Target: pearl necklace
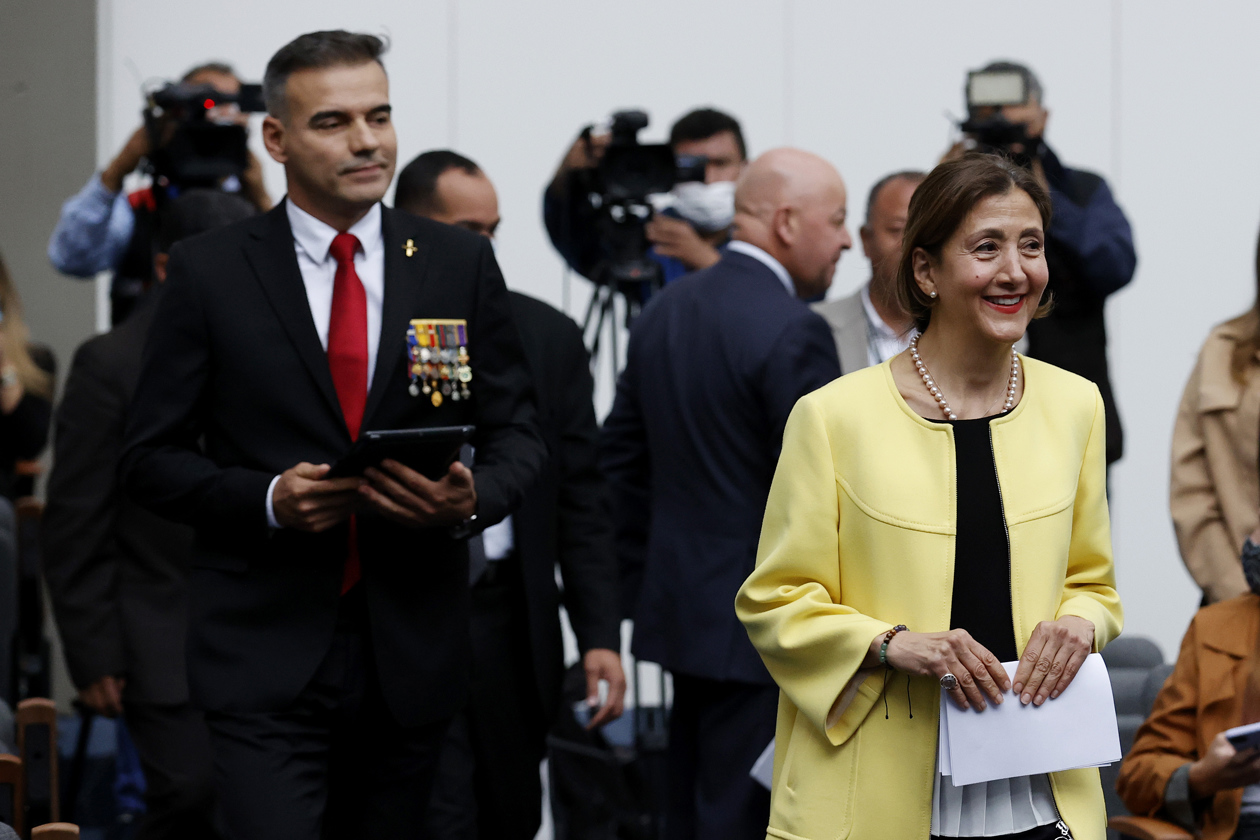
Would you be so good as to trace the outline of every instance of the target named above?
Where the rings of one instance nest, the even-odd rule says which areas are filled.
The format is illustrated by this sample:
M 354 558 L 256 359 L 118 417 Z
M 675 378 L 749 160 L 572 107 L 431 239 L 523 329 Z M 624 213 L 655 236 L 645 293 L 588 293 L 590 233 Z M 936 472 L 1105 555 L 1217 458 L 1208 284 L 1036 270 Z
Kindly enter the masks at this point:
M 950 407 L 944 395 L 933 379 L 923 362 L 917 350 L 918 341 L 920 336 L 916 334 L 910 343 L 909 348 L 913 362 L 917 371 L 933 399 L 937 402 L 947 419 L 952 420 L 958 420 L 957 416 Z M 1012 362 L 1004 406 L 1004 411 L 1009 411 L 1014 407 L 1016 394 L 1018 388 L 1019 370 L 1018 353 L 1012 348 Z

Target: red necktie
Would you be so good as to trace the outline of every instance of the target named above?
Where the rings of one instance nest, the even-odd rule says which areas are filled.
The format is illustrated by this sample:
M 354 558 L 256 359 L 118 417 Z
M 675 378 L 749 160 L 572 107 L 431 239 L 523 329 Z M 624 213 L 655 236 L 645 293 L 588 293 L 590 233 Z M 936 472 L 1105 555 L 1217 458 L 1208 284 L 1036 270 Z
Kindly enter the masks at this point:
M 327 349 L 328 360 L 335 388 L 347 427 L 353 440 L 359 436 L 367 397 L 368 365 L 367 304 L 365 289 L 354 268 L 354 256 L 360 245 L 358 238 L 349 233 L 339 233 L 333 240 L 330 251 L 337 264 L 334 283 Z M 361 575 L 357 541 L 357 524 L 353 515 L 349 522 L 349 544 L 341 591 L 345 595 L 358 581 Z

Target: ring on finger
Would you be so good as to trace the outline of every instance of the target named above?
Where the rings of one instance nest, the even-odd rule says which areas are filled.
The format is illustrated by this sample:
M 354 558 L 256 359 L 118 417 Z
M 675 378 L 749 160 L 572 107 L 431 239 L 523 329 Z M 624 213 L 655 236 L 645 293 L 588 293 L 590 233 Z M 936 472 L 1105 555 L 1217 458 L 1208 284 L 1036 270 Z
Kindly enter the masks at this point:
M 958 679 L 951 673 L 947 673 L 939 679 L 940 686 L 949 692 L 959 687 Z

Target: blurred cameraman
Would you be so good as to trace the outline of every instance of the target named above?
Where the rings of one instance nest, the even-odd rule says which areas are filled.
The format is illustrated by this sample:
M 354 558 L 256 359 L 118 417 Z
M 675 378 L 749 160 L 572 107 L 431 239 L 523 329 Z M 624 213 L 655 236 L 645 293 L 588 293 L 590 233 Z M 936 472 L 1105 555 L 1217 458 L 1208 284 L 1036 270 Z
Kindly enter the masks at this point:
M 653 244 L 648 255 L 662 268 L 662 280 L 666 284 L 689 272 L 714 265 L 720 259 L 719 248 L 729 241 L 734 211 L 734 185 L 747 163 L 744 137 L 739 122 L 728 114 L 707 107 L 685 114 L 671 128 L 669 142 L 676 156 L 701 156 L 707 160 L 704 183 L 680 183 L 673 189 L 671 208 L 653 216 L 646 226 L 647 239 Z M 593 132 L 588 126 L 569 149 L 544 194 L 544 221 L 554 247 L 573 270 L 588 278 L 604 257 L 596 224 L 597 209 L 590 201 L 593 174 L 609 143 L 611 134 Z
M 105 270 L 114 270 L 111 294 L 114 324 L 120 323 L 132 309 L 137 298 L 153 279 L 153 257 L 157 223 L 157 183 L 127 195 L 122 192 L 124 179 L 153 151 L 148 127 L 140 125 L 105 169 L 91 177 L 83 189 L 64 204 L 59 219 L 48 245 L 49 260 L 62 273 L 88 279 Z M 238 192 L 261 211 L 269 210 L 273 204 L 264 187 L 261 164 L 251 151 L 241 177 L 229 177 L 219 185 L 225 192 Z M 242 84 L 231 66 L 214 61 L 192 68 L 179 80 L 186 85 L 208 85 L 223 94 L 237 95 Z M 249 115 L 233 103 L 223 103 L 206 114 L 210 121 L 247 126 Z
M 1136 257 L 1130 225 L 1101 175 L 1065 167 L 1043 139 L 1049 113 L 1043 103 L 1043 88 L 1034 73 L 1022 64 L 999 60 L 969 75 L 967 87 L 968 119 L 962 126 L 964 137 L 945 157 L 950 159 L 971 150 L 1004 153 L 1028 168 L 1052 196 L 1053 216 L 1047 235 L 1046 256 L 1050 271 L 1048 290 L 1053 296 L 1054 308 L 1048 317 L 1033 321 L 1028 327 L 1028 354 L 1092 380 L 1100 390 L 1106 414 L 1106 460 L 1109 465 L 1122 457 L 1123 435 L 1109 377 L 1104 309 L 1106 297 L 1129 284 L 1135 271 Z M 987 101 L 1011 104 L 979 104 Z

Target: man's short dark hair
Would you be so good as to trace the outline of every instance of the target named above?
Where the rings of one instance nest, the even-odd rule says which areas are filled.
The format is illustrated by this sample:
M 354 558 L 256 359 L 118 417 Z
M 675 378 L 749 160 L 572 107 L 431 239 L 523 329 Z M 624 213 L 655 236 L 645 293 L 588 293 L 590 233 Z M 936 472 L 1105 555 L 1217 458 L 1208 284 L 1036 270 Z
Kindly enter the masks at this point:
M 192 189 L 186 191 L 161 209 L 158 222 L 158 252 L 169 253 L 174 244 L 181 240 L 255 215 L 258 209 L 241 195 L 213 189 Z
M 387 42 L 381 38 L 370 34 L 334 30 L 303 34 L 281 48 L 269 61 L 263 78 L 263 95 L 269 115 L 284 120 L 286 111 L 285 90 L 287 81 L 291 74 L 300 70 L 319 69 L 337 66 L 355 66 L 373 61 L 384 67 L 381 57 L 388 48 Z
M 880 194 L 884 188 L 896 181 L 901 180 L 911 181 L 917 185 L 927 177 L 927 173 L 919 170 L 903 170 L 884 176 L 870 190 L 866 207 L 866 212 L 864 224 L 869 225 L 874 206 Z
M 181 82 L 187 83 L 195 76 L 207 72 L 230 76 L 234 78 L 239 78 L 236 73 L 234 68 L 228 63 L 219 61 L 213 61 L 200 64 L 189 69 L 181 78 Z
M 747 151 L 740 124 L 734 117 L 712 108 L 701 108 L 690 112 L 676 121 L 671 128 L 669 142 L 672 147 L 681 142 L 704 140 L 723 132 L 731 132 L 734 137 L 742 160 L 747 160 Z
M 458 169 L 470 175 L 480 174 L 481 169 L 474 161 L 452 150 L 433 150 L 420 154 L 399 173 L 394 203 L 397 208 L 423 216 L 435 215 L 443 210 L 437 188 L 437 183 L 442 174 L 453 169 Z

